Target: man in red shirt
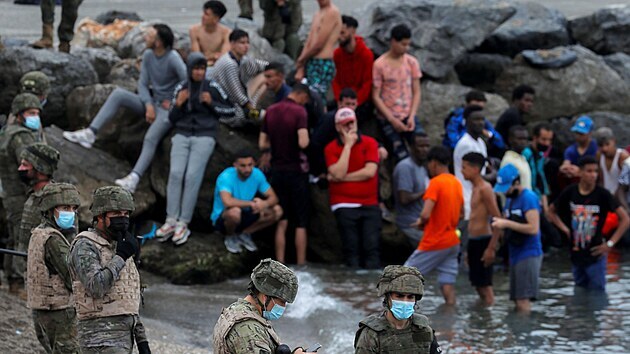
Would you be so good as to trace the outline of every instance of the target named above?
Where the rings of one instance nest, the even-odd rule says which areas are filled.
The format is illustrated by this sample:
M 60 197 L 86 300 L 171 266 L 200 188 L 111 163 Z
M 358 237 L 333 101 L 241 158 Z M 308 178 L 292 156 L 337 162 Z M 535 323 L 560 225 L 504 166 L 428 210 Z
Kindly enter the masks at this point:
M 356 30 L 358 26 L 358 22 L 355 18 L 344 15 L 342 17 L 342 26 L 339 38 L 339 47 L 334 51 L 333 58 L 335 65 L 337 71 L 332 83 L 334 97 L 339 97 L 341 92 L 345 88 L 352 88 L 357 94 L 359 109 L 356 111 L 363 112 L 363 107 L 371 106 L 372 76 L 372 71 L 374 59 L 374 54 L 367 46 L 362 37 L 356 35 Z M 362 118 L 362 113 L 357 115 Z
M 338 110 L 335 116 L 335 127 L 338 133 L 338 138 L 328 144 L 325 149 L 325 155 L 328 172 L 330 200 L 331 208 L 335 215 L 342 240 L 344 258 L 348 266 L 355 268 L 361 266 L 370 269 L 380 268 L 380 249 L 381 213 L 378 204 L 378 181 L 377 174 L 379 159 L 377 142 L 371 137 L 359 134 L 357 128 L 356 116 L 353 110 L 349 108 L 343 108 Z
M 450 173 L 448 168 L 451 154 L 449 149 L 443 146 L 434 146 L 429 152 L 427 169 L 432 177 L 423 197 L 424 205 L 419 218 L 414 226 L 424 230 L 424 235 L 418 246 L 417 250 L 406 260 L 405 266 L 415 267 L 425 276 L 435 268 L 438 272 L 438 280 L 446 305 L 455 305 L 455 283 L 458 272 L 458 256 L 460 248 L 460 241 L 456 232 L 464 204 L 463 191 L 462 185 L 456 177 Z

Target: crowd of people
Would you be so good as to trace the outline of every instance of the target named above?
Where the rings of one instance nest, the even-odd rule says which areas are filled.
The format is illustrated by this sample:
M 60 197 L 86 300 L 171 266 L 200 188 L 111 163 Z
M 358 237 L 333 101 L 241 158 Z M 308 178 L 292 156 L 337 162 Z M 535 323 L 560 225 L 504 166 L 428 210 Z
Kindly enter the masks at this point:
M 589 116 L 578 116 L 571 128 L 576 142 L 559 152 L 553 143 L 555 130 L 546 122 L 526 127 L 537 92 L 527 84 L 514 88 L 511 104 L 494 126 L 484 110 L 485 93 L 472 90 L 461 107 L 455 107 L 444 121 L 443 144 L 433 146 L 416 113 L 421 105 L 421 69 L 417 58 L 408 53 L 413 33 L 405 23 L 391 28 L 388 50 L 377 58 L 356 31 L 358 20 L 340 13 L 330 0 L 320 0 L 308 38 L 301 48 L 296 32 L 301 24 L 301 2 L 292 0 L 260 1 L 266 19 L 262 34 L 277 48 L 296 59 L 296 70 L 289 75 L 282 64 L 249 56 L 249 34 L 241 29 L 230 29 L 219 22 L 228 10 L 219 0 L 205 2 L 201 23 L 190 27 L 191 51 L 185 61 L 173 48 L 174 34 L 167 24 L 154 24 L 146 33 L 137 94 L 117 87 L 86 129 L 63 132 L 63 137 L 90 150 L 102 128 L 124 107 L 150 124 L 143 140 L 141 154 L 129 174 L 94 192 L 92 229 L 76 235 L 78 196 L 75 186 L 52 181 L 61 154 L 46 143 L 40 120 L 51 84 L 42 72 L 27 73 L 20 82 L 21 92 L 13 101 L 10 115 L 0 134 L 0 174 L 3 190 L 2 200 L 8 223 L 9 247 L 29 252 L 28 262 L 5 255 L 4 269 L 12 291 L 19 292 L 25 281 L 39 340 L 48 351 L 57 346 L 92 348 L 112 346 L 133 347 L 132 341 L 117 342 L 115 334 L 132 332 L 142 353 L 150 352 L 138 314 L 139 280 L 132 258 L 139 247 L 127 230 L 134 207 L 132 196 L 151 162 L 162 139 L 173 129 L 166 199 L 166 220 L 156 232 L 158 241 L 184 245 L 192 233 L 189 229 L 205 170 L 217 144 L 220 123 L 232 129 L 258 129 L 258 150 L 242 149 L 215 182 L 213 209 L 209 218 L 229 252 L 257 251 L 256 231 L 275 226 L 274 261 L 263 261 L 265 276 L 283 274 L 292 279 L 285 264 L 288 227 L 294 228 L 296 264 L 306 264 L 311 188 L 327 189 L 330 209 L 339 230 L 344 262 L 350 268 L 381 269 L 381 230 L 390 213 L 386 205 L 394 205 L 394 222 L 414 250 L 401 268 L 385 268 L 384 278 L 389 290 L 380 290 L 387 312 L 363 322 L 355 344 L 359 353 L 374 345 L 374 332 L 386 321 L 399 330 L 414 322 L 413 340 L 434 351 L 437 344 L 425 318 L 411 318 L 408 307 L 422 296 L 424 278 L 435 271 L 446 304 L 456 304 L 455 283 L 462 263 L 467 265 L 470 282 L 486 305 L 494 304 L 493 267 L 498 253 L 509 264 L 510 296 L 518 311 L 529 312 L 538 292 L 543 252 L 550 246 L 569 247 L 575 286 L 605 291 L 607 254 L 623 238 L 629 228 L 630 178 L 630 152 L 618 147 L 612 129 L 598 127 Z M 248 317 L 263 324 L 282 315 L 283 306 L 295 298 L 297 283 L 284 293 L 254 275 L 249 296 L 232 307 L 256 313 Z M 220 320 L 229 324 L 215 327 L 215 349 L 238 345 L 239 335 L 229 335 L 238 319 L 224 313 Z M 383 197 L 379 191 L 388 167 L 392 172 L 393 201 Z M 112 338 L 93 335 L 104 322 L 112 327 Z M 79 343 L 71 335 L 75 315 L 79 325 Z M 397 276 L 407 276 L 413 287 L 393 282 Z M 370 122 L 377 122 L 378 130 L 369 131 Z

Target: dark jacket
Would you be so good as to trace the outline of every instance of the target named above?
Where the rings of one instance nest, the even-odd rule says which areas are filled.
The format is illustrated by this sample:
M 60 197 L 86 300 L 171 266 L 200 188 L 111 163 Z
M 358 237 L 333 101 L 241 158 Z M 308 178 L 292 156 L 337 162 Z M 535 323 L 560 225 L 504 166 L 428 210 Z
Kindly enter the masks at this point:
M 219 120 L 220 117 L 229 117 L 234 116 L 235 110 L 233 106 L 229 104 L 227 93 L 213 80 L 208 81 L 204 79 L 202 82 L 196 82 L 191 79 L 193 66 L 206 63 L 206 59 L 202 53 L 194 52 L 189 55 L 187 62 L 188 70 L 188 80 L 184 81 L 177 85 L 174 92 L 169 119 L 174 125 L 176 134 L 180 134 L 186 136 L 206 136 L 215 137 L 218 130 Z M 179 92 L 186 88 L 189 92 L 189 99 L 180 107 L 176 107 L 176 99 Z M 212 99 L 210 106 L 201 102 L 201 96 L 202 92 L 209 92 Z

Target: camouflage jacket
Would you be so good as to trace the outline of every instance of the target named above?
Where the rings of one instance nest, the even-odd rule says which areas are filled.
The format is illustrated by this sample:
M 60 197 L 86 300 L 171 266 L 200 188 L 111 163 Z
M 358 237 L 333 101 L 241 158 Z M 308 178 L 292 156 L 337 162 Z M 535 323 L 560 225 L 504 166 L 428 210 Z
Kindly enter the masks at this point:
M 261 34 L 268 40 L 272 41 L 285 38 L 286 35 L 292 33 L 297 34 L 303 22 L 302 13 L 301 0 L 287 0 L 286 2 L 290 15 L 290 20 L 288 24 L 283 23 L 276 0 L 260 0 L 260 7 L 263 11 L 264 21 Z
M 17 250 L 24 251 L 28 248 L 28 244 L 32 230 L 42 223 L 42 214 L 39 209 L 39 205 L 41 201 L 42 194 L 42 190 L 34 191 L 31 188 L 28 193 L 28 197 L 23 208 L 17 245 Z
M 68 243 L 55 237 L 51 237 L 46 243 L 44 248 L 45 254 L 45 263 L 51 274 L 57 274 L 63 279 L 65 287 L 72 291 L 72 282 L 67 262 L 69 251 L 69 244 L 73 239 L 76 232 L 73 232 L 69 234 L 64 231 L 62 233 L 65 237 Z M 59 229 L 48 220 L 44 220 L 38 227 L 43 228 L 51 227 Z
M 17 170 L 20 163 L 19 157 L 23 149 L 32 144 L 41 140 L 37 133 L 17 124 L 10 124 L 0 129 L 0 179 L 2 182 L 2 187 L 5 196 L 26 195 L 26 189 L 24 185 L 20 180 Z
M 380 314 L 374 314 L 361 321 L 355 339 L 355 354 L 388 353 L 422 353 L 431 354 L 441 352 L 427 318 L 422 315 L 414 313 L 412 318 L 412 322 L 406 329 L 395 329 L 388 321 L 384 312 Z
M 274 353 L 280 341 L 269 321 L 263 318 L 258 311 L 256 307 L 244 299 L 240 299 L 224 309 L 217 322 L 214 329 L 213 338 L 214 349 L 216 354 L 238 354 L 242 353 L 263 354 L 270 354 Z

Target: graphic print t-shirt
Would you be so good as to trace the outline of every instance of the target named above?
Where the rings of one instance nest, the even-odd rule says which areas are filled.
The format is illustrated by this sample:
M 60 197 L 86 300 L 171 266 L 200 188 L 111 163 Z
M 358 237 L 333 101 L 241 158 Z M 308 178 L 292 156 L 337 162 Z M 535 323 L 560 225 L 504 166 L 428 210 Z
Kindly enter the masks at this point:
M 571 231 L 571 259 L 574 264 L 579 265 L 587 265 L 595 262 L 598 258 L 591 255 L 590 249 L 594 246 L 600 245 L 603 241 L 602 236 L 602 230 L 608 213 L 613 212 L 617 209 L 618 203 L 608 191 L 600 186 L 596 186 L 594 190 L 588 195 L 582 195 L 579 191 L 578 185 L 574 184 L 566 188 L 560 195 L 554 203 L 555 207 L 559 211 L 559 215 Z

